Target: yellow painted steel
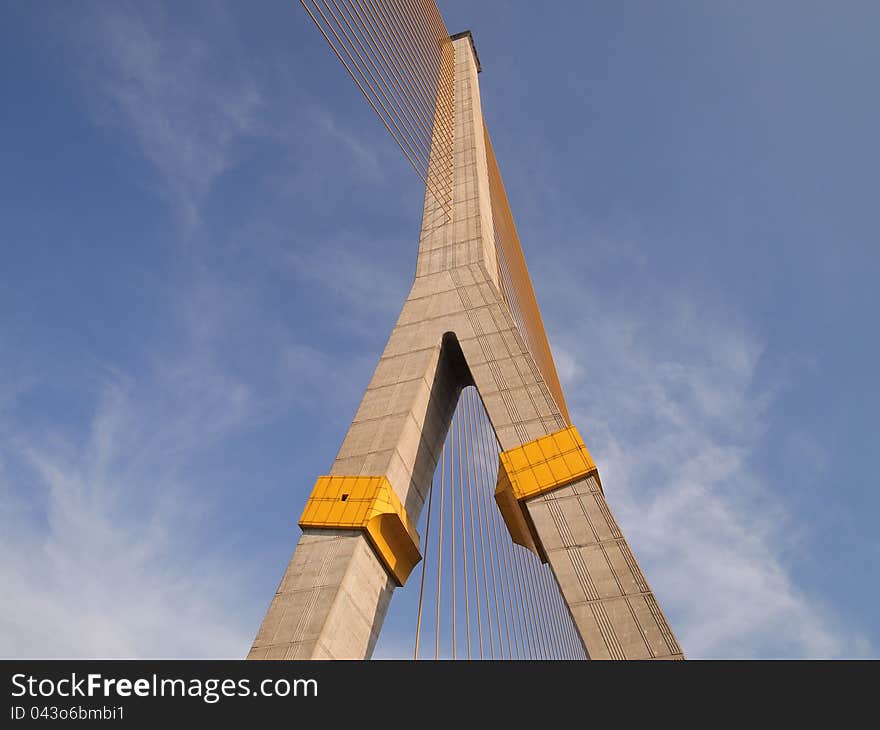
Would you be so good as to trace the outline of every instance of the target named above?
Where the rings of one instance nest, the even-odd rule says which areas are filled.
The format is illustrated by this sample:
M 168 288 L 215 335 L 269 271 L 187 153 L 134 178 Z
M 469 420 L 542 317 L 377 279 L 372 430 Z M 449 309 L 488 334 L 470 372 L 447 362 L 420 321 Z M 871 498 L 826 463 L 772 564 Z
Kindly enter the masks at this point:
M 317 480 L 298 524 L 303 528 L 363 530 L 377 555 L 395 581 L 402 587 L 413 568 L 421 559 L 419 548 L 419 535 L 386 477 L 382 476 L 320 476 Z
M 565 422 L 572 424 L 532 284 L 487 127 L 484 122 L 483 128 L 487 159 L 490 196 L 502 294 L 517 324 L 518 328 L 548 387 Z
M 598 479 L 598 471 L 576 427 L 569 427 L 500 453 L 499 467 L 495 498 L 513 540 L 536 553 L 546 562 L 546 558 L 523 503 L 530 499 L 592 475 Z

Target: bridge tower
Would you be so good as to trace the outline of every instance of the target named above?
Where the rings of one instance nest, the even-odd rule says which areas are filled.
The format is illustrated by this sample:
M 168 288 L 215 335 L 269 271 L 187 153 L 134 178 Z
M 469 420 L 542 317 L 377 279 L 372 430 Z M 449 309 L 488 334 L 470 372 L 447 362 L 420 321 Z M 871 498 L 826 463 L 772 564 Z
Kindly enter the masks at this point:
M 457 467 L 447 468 L 445 441 L 473 432 L 476 412 L 491 425 L 486 434 L 471 435 L 470 461 L 493 459 L 491 491 L 483 520 L 495 519 L 512 547 L 497 553 L 498 574 L 513 578 L 514 604 L 509 611 L 524 616 L 542 602 L 561 606 L 554 635 L 567 648 L 554 656 L 605 659 L 683 658 L 683 654 L 606 500 L 595 464 L 569 416 L 483 115 L 478 78 L 481 64 L 470 32 L 449 36 L 434 2 L 301 2 L 424 181 L 426 188 L 414 283 L 329 473 L 318 478 L 300 519 L 301 536 L 248 654 L 251 659 L 370 658 L 393 592 L 413 577 L 426 545 L 415 529 L 428 502 L 428 522 L 442 520 L 442 499 L 430 507 L 438 466 L 451 479 Z M 452 565 L 468 571 L 467 541 L 478 511 L 459 486 L 460 550 Z M 525 553 L 545 572 L 550 592 L 537 599 L 535 573 L 515 575 L 509 560 Z M 474 580 L 479 565 L 472 543 Z M 466 420 L 450 428 L 456 412 Z M 468 654 L 473 631 L 468 623 Z

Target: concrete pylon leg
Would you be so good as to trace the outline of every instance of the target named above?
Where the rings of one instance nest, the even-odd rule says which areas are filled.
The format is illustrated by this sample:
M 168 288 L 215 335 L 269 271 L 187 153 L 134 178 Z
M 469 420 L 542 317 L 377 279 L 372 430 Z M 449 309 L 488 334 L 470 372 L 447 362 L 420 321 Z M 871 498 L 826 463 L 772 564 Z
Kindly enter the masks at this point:
M 684 655 L 639 566 L 616 522 L 595 478 L 592 476 L 530 500 L 527 509 L 590 659 L 683 659 Z
M 253 659 L 367 658 L 372 653 L 391 595 L 394 584 L 362 533 L 353 531 L 307 530 L 302 535 L 247 657 Z
M 455 338 L 444 337 L 446 321 L 461 309 L 453 290 L 441 291 L 442 283 L 427 282 L 432 293 L 417 285 L 406 303 L 332 467 L 330 476 L 386 476 L 414 523 L 418 520 L 461 389 L 469 381 Z M 395 584 L 362 532 L 349 530 L 306 530 L 302 535 L 247 657 L 255 659 L 340 658 L 368 658 L 372 652 Z M 415 312 L 438 315 L 416 318 Z

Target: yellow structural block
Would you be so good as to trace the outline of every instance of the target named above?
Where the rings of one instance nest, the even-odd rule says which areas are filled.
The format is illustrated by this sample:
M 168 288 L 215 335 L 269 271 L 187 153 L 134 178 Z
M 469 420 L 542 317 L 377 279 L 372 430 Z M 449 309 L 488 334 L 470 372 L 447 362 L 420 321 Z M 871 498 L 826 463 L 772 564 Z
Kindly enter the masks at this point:
M 302 528 L 363 530 L 377 555 L 395 581 L 402 587 L 415 565 L 421 560 L 419 548 L 419 537 L 404 508 L 385 476 L 321 476 L 317 480 L 299 521 Z
M 499 459 L 499 469 L 495 498 L 513 540 L 536 553 L 546 562 L 546 557 L 523 503 L 530 499 L 592 475 L 598 476 L 598 471 L 577 429 L 573 425 L 501 453 Z

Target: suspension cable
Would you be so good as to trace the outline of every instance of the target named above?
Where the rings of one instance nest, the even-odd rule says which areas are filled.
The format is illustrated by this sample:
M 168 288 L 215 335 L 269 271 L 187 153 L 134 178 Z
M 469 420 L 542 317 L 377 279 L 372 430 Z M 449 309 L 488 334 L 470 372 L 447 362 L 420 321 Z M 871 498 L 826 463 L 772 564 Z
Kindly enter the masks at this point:
M 414 652 L 413 660 L 418 660 L 419 645 L 425 583 L 426 567 L 428 560 L 428 553 L 430 545 L 430 533 L 434 486 L 434 479 L 432 479 L 428 497 L 428 508 L 426 528 L 425 553 L 421 568 L 420 588 L 418 606 Z
M 440 508 L 438 538 L 437 584 L 436 607 L 435 638 L 435 659 L 439 659 L 440 629 L 441 599 L 442 562 L 443 552 L 443 533 L 445 490 L 445 473 L 446 449 L 445 442 L 441 454 L 441 477 Z
M 458 483 L 459 487 L 460 523 L 462 542 L 462 551 L 464 580 L 463 581 L 465 596 L 466 640 L 467 658 L 471 660 L 471 637 L 468 574 L 467 545 L 467 535 L 465 527 L 465 503 L 463 493 L 464 479 L 463 474 L 463 464 L 467 457 L 468 450 L 467 444 L 463 444 L 461 434 L 461 420 L 460 416 L 457 420 L 459 451 L 459 476 Z

